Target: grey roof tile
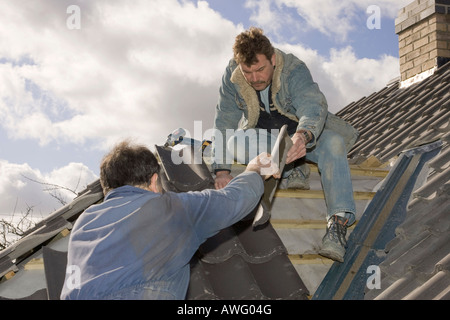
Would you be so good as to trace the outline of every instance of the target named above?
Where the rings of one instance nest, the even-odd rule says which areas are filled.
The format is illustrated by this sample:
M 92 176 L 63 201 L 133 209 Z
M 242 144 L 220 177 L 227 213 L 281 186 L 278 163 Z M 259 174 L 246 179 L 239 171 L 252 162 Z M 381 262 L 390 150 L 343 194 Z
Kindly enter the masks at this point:
M 204 279 L 207 279 L 209 286 L 213 289 L 212 293 L 216 299 L 236 300 L 239 299 L 263 299 L 263 296 L 248 264 L 240 256 L 234 256 L 220 263 L 216 263 L 212 264 L 204 263 L 199 264 L 202 268 L 205 275 Z M 190 300 L 195 300 L 199 298 L 188 294 L 187 299 Z
M 247 220 L 238 223 L 231 227 L 223 230 L 200 247 L 199 251 L 202 255 L 201 260 L 207 263 L 219 263 L 224 261 L 235 255 L 240 255 L 246 261 L 250 263 L 262 263 L 270 260 L 274 255 L 287 253 L 286 249 L 280 240 L 276 232 L 270 224 L 261 229 L 254 230 Z
M 416 84 L 401 90 L 398 83 L 389 86 L 369 96 L 351 104 L 339 111 L 337 115 L 350 122 L 360 131 L 360 138 L 349 154 L 350 159 L 356 159 L 360 157 L 375 156 L 384 162 L 389 160 L 397 155 L 403 150 L 415 145 L 416 139 L 418 144 L 438 138 L 443 135 L 450 126 L 450 62 L 436 71 L 434 75 Z
M 450 274 L 447 269 L 444 271 L 440 271 L 433 276 L 424 283 L 418 286 L 402 299 L 409 300 L 450 300 Z
M 307 293 L 295 269 L 286 255 L 277 255 L 267 262 L 261 263 L 248 263 L 238 256 L 234 256 L 220 263 L 207 263 L 197 257 L 191 261 L 191 281 L 187 297 L 188 300 L 220 299 L 232 300 L 249 299 L 255 300 L 256 299 L 284 299 L 307 300 Z
M 343 264 L 334 264 L 317 290 L 314 299 L 327 299 L 331 298 L 358 299 L 449 299 L 450 295 L 450 144 L 450 62 L 429 78 L 406 89 L 401 89 L 395 84 L 347 106 L 337 114 L 351 123 L 360 131 L 360 138 L 348 155 L 351 163 L 360 163 L 371 154 L 383 162 L 391 161 L 398 157 L 395 165 L 349 238 L 346 260 Z M 367 275 L 365 270 L 371 263 L 380 267 L 381 277 L 380 289 L 368 289 L 366 285 Z M 423 153 L 413 166 L 412 158 L 405 162 L 405 155 Z M 400 180 L 405 181 L 401 190 L 396 187 Z M 384 214 L 385 220 L 379 220 Z
M 306 299 L 308 293 L 306 288 L 287 256 L 287 250 L 270 223 L 255 227 L 252 225 L 254 214 L 230 227 L 223 230 L 206 241 L 199 249 L 191 264 L 191 279 L 190 286 L 187 296 L 187 300 L 208 299 Z M 204 163 L 198 164 L 193 172 L 202 172 L 197 177 L 189 173 L 189 177 L 185 176 L 186 171 L 183 164 L 177 166 L 167 165 L 171 160 L 171 153 L 169 149 L 156 146 L 156 150 L 163 165 L 165 175 L 179 183 L 165 186 L 171 187 L 170 191 L 178 192 L 184 191 L 176 188 L 181 185 L 186 186 L 191 185 L 191 191 L 200 189 L 192 189 L 193 185 L 203 189 L 207 187 L 200 182 L 203 180 L 212 181 L 209 171 Z
M 425 183 L 413 192 L 412 200 L 408 203 L 406 219 L 396 229 L 396 238 L 386 247 L 387 257 L 380 265 L 383 274 L 381 282 L 382 292 L 370 291 L 366 293 L 366 299 L 448 299 L 450 292 L 449 272 L 450 268 L 450 184 L 450 170 L 447 166 L 450 162 L 450 148 L 447 135 L 443 137 L 444 143 L 440 153 L 428 163 L 430 172 Z

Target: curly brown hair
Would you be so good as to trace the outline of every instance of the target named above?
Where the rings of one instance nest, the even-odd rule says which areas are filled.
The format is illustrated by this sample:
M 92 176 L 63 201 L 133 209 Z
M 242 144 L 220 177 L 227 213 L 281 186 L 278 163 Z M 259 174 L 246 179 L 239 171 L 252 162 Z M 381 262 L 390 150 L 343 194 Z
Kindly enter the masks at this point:
M 234 58 L 237 63 L 243 63 L 248 66 L 250 66 L 258 62 L 256 55 L 261 54 L 265 55 L 270 62 L 275 51 L 269 39 L 263 34 L 263 30 L 259 28 L 255 27 L 251 27 L 251 28 L 243 32 L 236 37 L 233 49 L 234 54 Z

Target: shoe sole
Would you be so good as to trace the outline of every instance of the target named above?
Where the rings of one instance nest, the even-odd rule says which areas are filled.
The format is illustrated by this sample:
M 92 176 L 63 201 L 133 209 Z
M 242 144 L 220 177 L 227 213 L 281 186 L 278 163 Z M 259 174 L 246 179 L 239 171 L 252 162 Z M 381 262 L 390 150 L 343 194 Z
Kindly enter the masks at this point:
M 344 262 L 343 256 L 338 254 L 334 251 L 326 250 L 327 249 L 323 249 L 318 252 L 319 254 L 320 255 L 333 260 L 340 263 Z

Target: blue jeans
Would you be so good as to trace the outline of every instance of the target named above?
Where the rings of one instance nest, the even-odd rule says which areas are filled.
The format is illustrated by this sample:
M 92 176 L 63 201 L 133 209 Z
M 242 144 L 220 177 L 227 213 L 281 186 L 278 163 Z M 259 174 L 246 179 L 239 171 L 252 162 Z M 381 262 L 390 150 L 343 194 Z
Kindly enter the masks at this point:
M 356 210 L 353 195 L 353 189 L 349 166 L 347 158 L 347 151 L 345 143 L 342 136 L 329 129 L 324 129 L 317 141 L 315 146 L 307 150 L 305 160 L 312 162 L 317 164 L 320 173 L 322 186 L 324 192 L 327 209 L 327 220 L 337 213 L 347 212 L 345 216 L 348 219 L 348 225 L 354 224 Z M 227 151 L 240 163 L 246 164 L 257 155 L 264 151 L 270 153 L 279 132 L 269 132 L 264 129 L 250 129 L 246 130 L 237 130 L 235 134 L 228 139 L 227 146 Z M 283 178 L 287 177 L 292 171 L 292 166 L 286 166 L 283 173 Z

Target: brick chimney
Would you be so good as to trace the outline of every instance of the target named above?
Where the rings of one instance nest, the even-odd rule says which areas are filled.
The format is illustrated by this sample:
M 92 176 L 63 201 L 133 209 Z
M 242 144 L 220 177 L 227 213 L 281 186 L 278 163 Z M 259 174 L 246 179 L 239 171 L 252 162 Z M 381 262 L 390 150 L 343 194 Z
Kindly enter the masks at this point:
M 401 86 L 404 87 L 421 80 L 433 74 L 435 70 L 443 65 L 450 60 L 450 0 L 416 0 L 399 11 L 398 17 L 395 21 L 395 31 L 399 37 L 399 49 L 401 81 Z

